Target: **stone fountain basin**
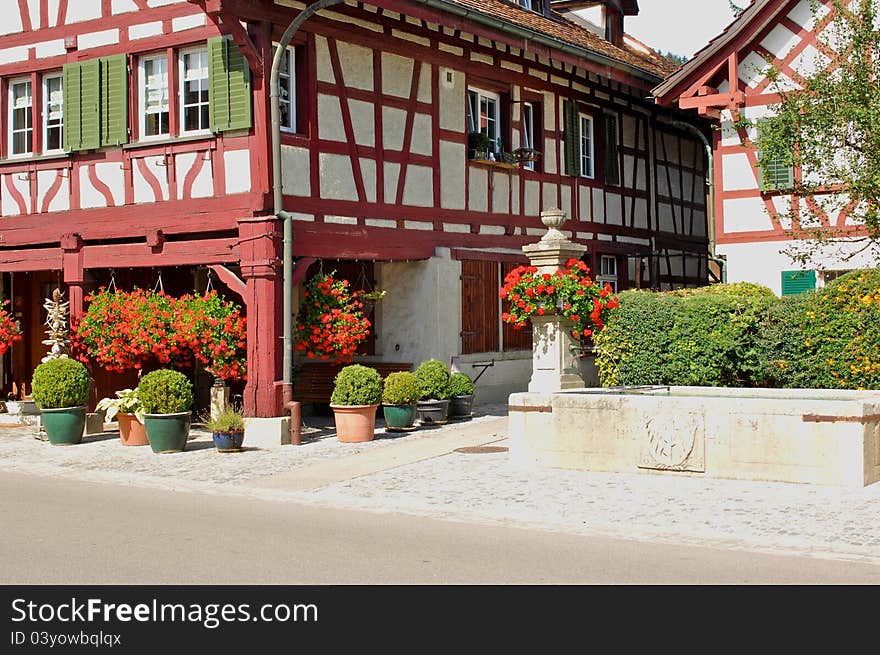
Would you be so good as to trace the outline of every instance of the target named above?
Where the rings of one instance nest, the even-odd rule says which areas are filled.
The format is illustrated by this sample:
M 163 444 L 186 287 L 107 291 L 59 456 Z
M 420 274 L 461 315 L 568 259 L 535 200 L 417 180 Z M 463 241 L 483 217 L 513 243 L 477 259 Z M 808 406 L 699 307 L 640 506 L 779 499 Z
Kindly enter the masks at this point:
M 586 388 L 550 393 L 519 393 L 509 396 L 509 434 L 511 462 L 522 466 L 788 482 L 861 488 L 880 480 L 880 391 L 652 387 Z

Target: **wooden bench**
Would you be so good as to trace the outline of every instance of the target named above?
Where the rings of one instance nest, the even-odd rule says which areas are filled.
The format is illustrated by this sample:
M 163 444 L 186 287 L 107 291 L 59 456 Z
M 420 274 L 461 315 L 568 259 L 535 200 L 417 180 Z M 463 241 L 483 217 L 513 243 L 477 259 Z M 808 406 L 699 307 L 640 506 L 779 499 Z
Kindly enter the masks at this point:
M 302 362 L 295 367 L 293 385 L 293 396 L 294 400 L 305 403 L 316 403 L 329 404 L 334 386 L 334 380 L 337 374 L 345 365 L 324 362 Z M 392 372 L 412 370 L 412 363 L 376 362 L 354 362 L 376 369 L 383 378 Z

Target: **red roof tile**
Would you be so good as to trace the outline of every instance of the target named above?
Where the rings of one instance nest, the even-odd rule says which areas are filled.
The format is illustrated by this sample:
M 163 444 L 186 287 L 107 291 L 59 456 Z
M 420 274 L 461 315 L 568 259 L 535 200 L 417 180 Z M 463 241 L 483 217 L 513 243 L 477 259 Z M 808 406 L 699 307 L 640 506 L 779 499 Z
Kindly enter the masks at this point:
M 551 10 L 551 19 L 523 8 L 512 2 L 501 0 L 447 0 L 452 4 L 458 4 L 474 11 L 498 18 L 517 26 L 533 30 L 564 42 L 599 54 L 621 63 L 634 67 L 662 79 L 673 73 L 679 67 L 653 51 L 649 54 L 627 47 L 618 47 L 561 15 Z

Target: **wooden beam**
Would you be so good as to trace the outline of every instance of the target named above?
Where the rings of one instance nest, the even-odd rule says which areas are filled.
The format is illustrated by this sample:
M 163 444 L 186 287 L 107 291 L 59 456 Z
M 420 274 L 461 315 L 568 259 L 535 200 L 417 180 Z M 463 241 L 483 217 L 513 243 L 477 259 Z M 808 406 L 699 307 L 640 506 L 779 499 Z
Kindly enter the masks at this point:
M 745 94 L 740 91 L 736 92 L 684 98 L 679 99 L 679 108 L 685 109 L 719 107 L 724 108 L 742 106 L 745 102 Z
M 208 17 L 222 33 L 228 33 L 241 50 L 243 55 L 248 62 L 251 72 L 258 77 L 263 77 L 263 59 L 260 52 L 239 20 L 223 0 L 197 0 L 197 4 L 199 4 Z

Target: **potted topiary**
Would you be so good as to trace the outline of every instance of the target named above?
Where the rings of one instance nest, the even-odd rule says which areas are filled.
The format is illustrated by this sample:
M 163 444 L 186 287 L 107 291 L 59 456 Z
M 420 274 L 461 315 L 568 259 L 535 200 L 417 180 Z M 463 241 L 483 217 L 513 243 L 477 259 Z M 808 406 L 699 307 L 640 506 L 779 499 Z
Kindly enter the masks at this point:
M 191 419 L 190 409 L 193 402 L 192 384 L 182 373 L 168 369 L 159 369 L 143 376 L 138 386 L 138 392 L 144 416 L 144 423 L 151 448 L 154 453 L 180 452 L 184 450 L 188 439 Z
M 336 376 L 330 406 L 333 411 L 339 442 L 361 442 L 373 440 L 376 410 L 382 398 L 382 380 L 380 375 L 375 369 L 360 365 L 351 365 L 343 368 Z
M 462 419 L 471 417 L 474 398 L 474 383 L 468 375 L 462 372 L 458 372 L 451 374 L 448 386 L 448 391 L 451 396 L 448 415 L 450 419 Z
M 144 417 L 142 407 L 138 395 L 138 388 L 133 389 L 125 389 L 115 392 L 116 398 L 103 398 L 96 404 L 96 410 L 105 412 L 105 421 L 111 421 L 116 418 L 119 426 L 120 438 L 123 445 L 132 446 L 145 446 L 149 444 L 144 424 Z
M 391 372 L 385 379 L 382 394 L 383 411 L 386 423 L 386 431 L 408 431 L 413 430 L 416 417 L 416 404 L 421 394 L 420 385 L 414 373 L 406 371 Z
M 32 396 L 35 403 L 40 410 L 42 424 L 52 445 L 72 445 L 81 443 L 86 421 L 86 404 L 90 390 L 91 380 L 87 369 L 81 362 L 67 358 L 54 358 L 42 363 L 35 369 L 32 384 Z
M 240 452 L 244 436 L 244 417 L 241 411 L 229 404 L 222 412 L 205 420 L 205 428 L 211 432 L 217 452 Z
M 420 419 L 420 424 L 445 424 L 447 420 L 449 401 L 448 389 L 449 375 L 448 369 L 443 363 L 432 358 L 421 363 L 415 371 L 420 387 L 420 397 L 417 403 L 417 409 Z

